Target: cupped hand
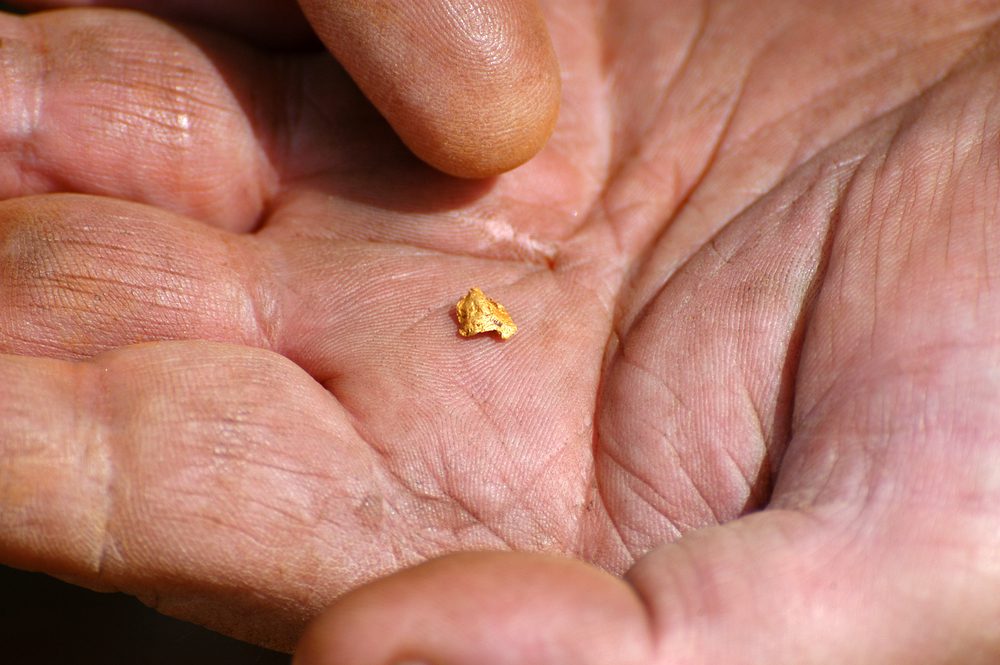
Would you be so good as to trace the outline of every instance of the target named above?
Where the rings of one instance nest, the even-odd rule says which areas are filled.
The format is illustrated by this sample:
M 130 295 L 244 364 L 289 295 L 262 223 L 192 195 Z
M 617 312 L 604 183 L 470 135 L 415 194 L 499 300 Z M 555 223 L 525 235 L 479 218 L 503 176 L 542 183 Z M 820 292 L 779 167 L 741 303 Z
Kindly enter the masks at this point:
M 261 53 L 233 39 L 129 13 L 83 10 L 3 20 L 1 207 L 0 426 L 0 559 L 97 587 L 125 590 L 164 610 L 258 642 L 288 647 L 306 622 L 341 593 L 389 575 L 348 595 L 305 638 L 302 663 L 635 663 L 986 662 L 996 654 L 997 574 L 998 291 L 996 54 L 992 3 L 670 3 L 542 3 L 563 71 L 563 112 L 550 144 L 527 166 L 490 182 L 455 181 L 415 161 L 328 56 Z M 453 304 L 473 284 L 505 304 L 522 330 L 509 342 L 457 335 Z M 510 549 L 523 554 L 463 554 L 390 576 L 404 567 L 451 552 Z

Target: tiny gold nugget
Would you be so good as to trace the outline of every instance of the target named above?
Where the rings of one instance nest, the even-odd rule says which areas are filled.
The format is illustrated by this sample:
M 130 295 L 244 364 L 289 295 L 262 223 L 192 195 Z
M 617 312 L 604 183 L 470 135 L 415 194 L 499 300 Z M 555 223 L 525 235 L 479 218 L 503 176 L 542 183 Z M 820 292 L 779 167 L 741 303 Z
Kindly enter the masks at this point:
M 517 327 L 504 306 L 486 296 L 480 288 L 473 286 L 466 295 L 456 303 L 456 312 L 460 334 L 464 337 L 470 337 L 483 333 L 494 331 L 498 333 L 502 340 L 507 340 L 517 332 Z

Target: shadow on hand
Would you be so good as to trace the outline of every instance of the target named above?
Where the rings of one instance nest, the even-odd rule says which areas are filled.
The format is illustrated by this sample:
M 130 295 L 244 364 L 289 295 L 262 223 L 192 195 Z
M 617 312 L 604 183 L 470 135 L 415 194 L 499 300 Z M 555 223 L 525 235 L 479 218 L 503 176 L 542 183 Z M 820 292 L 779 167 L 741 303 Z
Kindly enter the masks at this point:
M 173 27 L 209 61 L 252 123 L 258 141 L 281 175 L 281 189 L 305 189 L 389 212 L 409 214 L 432 214 L 462 209 L 487 195 L 497 183 L 497 178 L 465 179 L 449 176 L 425 164 L 410 151 L 335 59 L 328 52 L 271 53 L 248 50 L 211 32 L 184 26 Z

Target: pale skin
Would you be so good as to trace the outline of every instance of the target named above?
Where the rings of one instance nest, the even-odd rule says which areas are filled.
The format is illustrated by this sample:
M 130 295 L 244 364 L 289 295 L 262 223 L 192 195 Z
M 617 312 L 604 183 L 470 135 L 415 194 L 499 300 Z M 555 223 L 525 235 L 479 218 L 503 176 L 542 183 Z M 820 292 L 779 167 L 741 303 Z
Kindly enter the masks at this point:
M 134 594 L 161 610 L 258 643 L 290 649 L 313 618 L 296 657 L 300 665 L 483 664 L 994 663 L 1000 653 L 1000 222 L 998 2 L 700 2 L 551 0 L 540 4 L 561 68 L 561 111 L 551 141 L 526 165 L 492 180 L 453 180 L 416 160 L 327 54 L 279 55 L 254 44 L 295 42 L 307 29 L 265 40 L 275 16 L 246 9 L 237 35 L 185 29 L 143 14 L 87 10 L 0 20 L 0 353 L 0 562 Z M 341 57 L 416 152 L 449 172 L 483 176 L 529 157 L 545 139 L 553 98 L 548 51 L 531 19 L 523 19 L 492 43 L 489 20 L 470 44 L 500 44 L 495 66 L 536 82 L 533 103 L 448 94 L 451 69 L 436 67 L 442 92 L 401 106 L 376 92 L 407 89 L 360 47 Z M 511 341 L 457 335 L 453 305 L 474 284 L 505 305 L 520 328 Z M 328 44 L 343 17 L 317 2 L 307 12 Z M 228 2 L 211 17 L 186 17 L 226 27 Z M 511 135 L 507 152 L 482 148 Z M 499 130 L 482 118 L 514 118 Z

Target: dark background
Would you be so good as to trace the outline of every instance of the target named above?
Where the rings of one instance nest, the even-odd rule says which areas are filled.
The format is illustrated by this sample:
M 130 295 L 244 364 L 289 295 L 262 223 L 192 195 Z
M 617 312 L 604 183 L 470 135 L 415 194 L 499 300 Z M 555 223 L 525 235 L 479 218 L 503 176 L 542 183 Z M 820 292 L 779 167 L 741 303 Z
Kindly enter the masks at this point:
M 164 617 L 130 597 L 120 594 L 99 594 L 63 583 L 47 576 L 0 567 L 0 664 L 9 665 L 288 665 L 290 657 L 227 638 L 194 625 Z

